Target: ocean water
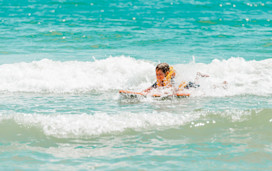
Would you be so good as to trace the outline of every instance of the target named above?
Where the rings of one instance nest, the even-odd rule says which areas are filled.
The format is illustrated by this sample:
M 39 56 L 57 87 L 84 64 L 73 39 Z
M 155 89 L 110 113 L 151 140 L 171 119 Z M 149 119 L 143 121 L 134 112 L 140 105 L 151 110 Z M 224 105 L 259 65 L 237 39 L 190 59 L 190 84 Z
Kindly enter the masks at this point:
M 268 1 L 236 1 L 232 0 L 214 1 L 180 0 L 145 1 L 63 0 L 0 0 L 0 170 L 221 170 L 272 170 L 272 23 L 272 3 Z M 161 62 L 167 62 L 177 70 L 176 82 L 183 81 L 198 81 L 200 88 L 186 90 L 192 95 L 187 98 L 156 98 L 148 97 L 130 98 L 122 97 L 118 94 L 119 89 L 138 91 L 148 88 L 155 80 L 155 66 Z M 210 77 L 196 79 L 197 72 L 208 74 Z

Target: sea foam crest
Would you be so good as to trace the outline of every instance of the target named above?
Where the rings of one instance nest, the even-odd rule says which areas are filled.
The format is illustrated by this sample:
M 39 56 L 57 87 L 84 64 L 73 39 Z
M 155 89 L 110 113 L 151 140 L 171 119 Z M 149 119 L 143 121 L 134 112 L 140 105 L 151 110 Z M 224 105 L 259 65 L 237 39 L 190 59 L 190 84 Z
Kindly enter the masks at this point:
M 0 130 L 4 130 L 9 126 L 13 134 L 17 134 L 17 132 L 29 135 L 29 131 L 34 130 L 34 136 L 39 132 L 47 136 L 51 136 L 59 138 L 86 138 L 109 134 L 121 134 L 128 130 L 140 131 L 153 130 L 163 130 L 171 128 L 181 128 L 186 129 L 196 127 L 202 127 L 214 125 L 214 129 L 222 128 L 222 123 L 226 124 L 230 127 L 236 126 L 241 122 L 240 126 L 244 128 L 245 124 L 250 124 L 250 126 L 271 126 L 271 109 L 265 109 L 263 110 L 247 110 L 243 111 L 239 110 L 233 110 L 220 112 L 198 111 L 184 112 L 176 114 L 167 112 L 155 112 L 150 113 L 142 112 L 137 113 L 129 112 L 120 112 L 115 114 L 111 114 L 103 112 L 97 112 L 93 114 L 52 114 L 48 115 L 40 114 L 10 113 L 0 113 Z M 0 134 L 0 139 L 4 136 Z M 255 123 L 256 119 L 258 122 Z
M 1 82 L 0 87 L 0 91 L 9 91 L 14 92 L 18 91 L 29 92 L 68 92 L 98 90 L 103 90 L 118 89 L 132 87 L 146 81 L 154 71 L 154 65 L 150 63 L 128 57 L 110 57 L 104 60 L 96 60 L 92 62 L 68 61 L 67 62 L 53 61 L 48 59 L 44 59 L 40 61 L 34 61 L 30 63 L 24 63 L 6 64 L 0 66 L 0 78 Z
M 219 60 L 215 59 L 209 64 L 196 63 L 184 64 L 180 64 L 176 65 L 176 69 L 179 74 L 177 79 L 197 82 L 201 86 L 194 91 L 192 95 L 197 96 L 228 96 L 248 94 L 253 95 L 272 95 L 272 59 L 268 59 L 260 61 L 247 61 L 242 58 L 231 58 L 227 60 Z M 197 76 L 198 71 L 204 74 L 209 75 L 209 77 L 203 77 Z
M 117 114 L 110 114 L 99 112 L 92 115 L 88 114 L 76 114 L 66 115 L 58 114 L 52 115 L 30 114 L 17 113 L 13 114 L 0 114 L 0 129 L 2 124 L 6 121 L 14 122 L 22 127 L 29 128 L 34 128 L 42 131 L 45 135 L 63 138 L 82 137 L 97 136 L 95 135 L 109 134 L 126 131 L 124 130 L 128 129 L 132 129 L 137 130 L 158 128 L 163 127 L 184 125 L 184 124 L 189 122 L 196 117 L 186 114 L 182 115 L 167 113 L 159 113 L 155 112 L 151 113 L 135 113 L 125 112 Z
M 129 57 L 122 56 L 120 57 L 111 57 L 101 60 L 95 60 L 91 62 L 69 61 L 63 62 L 46 59 L 39 61 L 34 61 L 30 63 L 25 63 L 5 64 L 0 66 L 0 91 L 5 91 L 16 92 L 20 91 L 27 92 L 71 92 L 102 91 L 106 91 L 122 89 L 128 89 L 138 91 L 142 91 L 156 81 L 155 72 L 155 63 L 149 61 L 139 60 Z M 247 61 L 242 58 L 231 58 L 227 60 L 214 60 L 208 64 L 200 63 L 178 64 L 173 65 L 177 73 L 176 80 L 177 85 L 182 81 L 191 82 L 195 82 L 201 86 L 199 88 L 189 90 L 192 96 L 229 96 L 246 94 L 259 95 L 272 95 L 272 59 L 268 59 L 260 61 Z M 210 76 L 208 77 L 200 77 L 196 75 L 199 72 Z

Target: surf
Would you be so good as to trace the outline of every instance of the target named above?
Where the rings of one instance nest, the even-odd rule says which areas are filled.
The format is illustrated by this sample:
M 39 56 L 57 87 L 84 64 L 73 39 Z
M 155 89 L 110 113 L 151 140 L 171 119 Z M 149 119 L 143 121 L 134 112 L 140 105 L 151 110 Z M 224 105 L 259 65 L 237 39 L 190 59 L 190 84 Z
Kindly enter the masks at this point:
M 241 129 L 245 127 L 251 127 L 255 128 L 264 127 L 271 127 L 272 120 L 270 114 L 272 109 L 256 109 L 244 110 L 232 109 L 234 110 L 218 111 L 197 110 L 188 112 L 173 113 L 167 112 L 156 112 L 148 113 L 142 112 L 136 113 L 123 111 L 115 114 L 111 114 L 103 112 L 96 112 L 93 114 L 52 114 L 48 115 L 42 114 L 12 113 L 7 114 L 3 113 L 0 114 L 0 139 L 9 139 L 20 140 L 21 137 L 34 137 L 38 139 L 47 137 L 65 139 L 69 138 L 86 139 L 101 136 L 121 135 L 126 134 L 129 132 L 162 131 L 170 129 L 186 130 L 190 132 L 193 129 L 207 129 L 212 126 L 215 129 L 225 127 L 223 128 L 239 127 L 236 129 Z M 6 130 L 10 130 L 7 133 Z
M 155 82 L 155 69 L 156 63 L 144 60 L 138 60 L 131 57 L 121 56 L 111 57 L 101 60 L 94 60 L 86 62 L 80 61 L 54 61 L 49 59 L 45 59 L 28 63 L 24 62 L 0 65 L 0 92 L 18 92 L 47 93 L 75 93 L 98 92 L 102 93 L 107 92 L 112 93 L 117 92 L 122 89 L 140 92 L 150 86 Z M 248 61 L 242 58 L 230 58 L 225 60 L 214 60 L 209 64 L 192 62 L 185 64 L 172 64 L 177 73 L 176 78 L 176 82 L 187 81 L 195 81 L 197 72 L 201 72 L 209 75 L 210 77 L 197 80 L 200 87 L 192 90 L 190 93 L 192 97 L 197 96 L 229 96 L 246 95 L 271 96 L 272 82 L 271 74 L 272 72 L 272 59 L 268 59 L 259 61 L 252 60 Z M 226 85 L 222 84 L 226 80 Z

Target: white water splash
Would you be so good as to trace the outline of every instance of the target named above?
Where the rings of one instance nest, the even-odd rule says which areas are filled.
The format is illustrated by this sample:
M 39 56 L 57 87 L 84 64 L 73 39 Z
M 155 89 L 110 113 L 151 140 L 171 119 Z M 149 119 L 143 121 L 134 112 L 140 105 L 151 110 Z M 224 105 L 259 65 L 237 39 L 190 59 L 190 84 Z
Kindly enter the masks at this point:
M 102 91 L 100 92 L 122 89 L 131 89 L 137 91 L 141 91 L 147 88 L 156 80 L 155 75 L 155 68 L 156 64 L 148 61 L 138 60 L 128 57 L 120 56 L 122 57 L 112 57 L 102 60 L 95 60 L 92 62 L 68 61 L 66 62 L 54 61 L 46 59 L 39 61 L 34 61 L 30 63 L 24 63 L 6 64 L 0 66 L 0 91 L 17 92 L 48 92 L 59 93 L 66 92 L 71 93 L 75 92 Z M 188 81 L 195 81 L 196 73 L 199 72 L 210 75 L 210 77 L 198 79 L 199 88 L 190 90 L 192 96 L 229 96 L 249 94 L 254 95 L 272 95 L 272 59 L 257 61 L 246 61 L 242 58 L 231 58 L 227 60 L 215 60 L 208 64 L 199 63 L 179 64 L 173 65 L 177 72 L 176 81 L 178 83 L 183 80 Z

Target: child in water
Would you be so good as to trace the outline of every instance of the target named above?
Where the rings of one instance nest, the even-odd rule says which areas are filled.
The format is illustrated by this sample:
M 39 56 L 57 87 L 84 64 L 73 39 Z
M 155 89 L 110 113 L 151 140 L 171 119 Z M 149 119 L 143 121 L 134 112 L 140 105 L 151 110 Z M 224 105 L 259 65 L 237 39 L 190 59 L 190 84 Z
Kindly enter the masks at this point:
M 157 80 L 152 86 L 145 90 L 144 91 L 144 92 L 148 92 L 154 89 L 161 87 L 173 88 L 173 92 L 178 91 L 185 89 L 183 88 L 188 89 L 191 87 L 197 88 L 199 85 L 192 82 L 190 82 L 187 84 L 184 82 L 183 82 L 179 85 L 178 89 L 175 88 L 175 84 L 174 79 L 176 74 L 174 69 L 171 67 L 166 63 L 161 63 L 156 66 L 156 76 Z M 205 77 L 210 77 L 207 75 L 205 75 L 198 72 L 197 74 L 197 78 L 198 76 Z
M 166 63 L 161 63 L 156 66 L 156 76 L 157 80 L 152 86 L 145 90 L 144 91 L 144 92 L 148 92 L 153 89 L 155 88 L 155 89 L 159 87 L 172 87 L 174 86 L 174 82 L 175 72 L 173 69 L 173 67 L 169 68 L 171 67 Z

